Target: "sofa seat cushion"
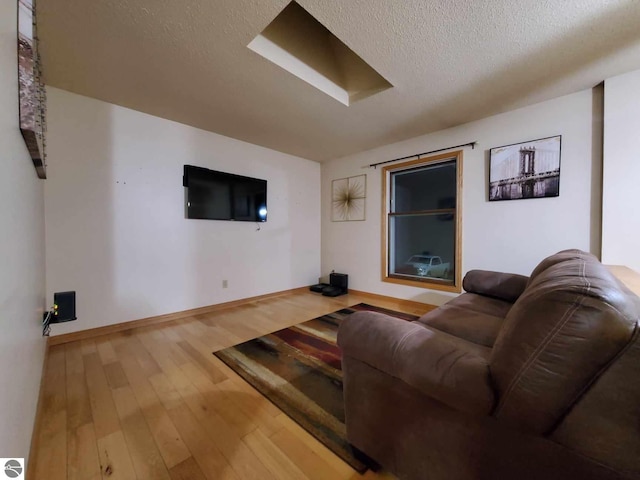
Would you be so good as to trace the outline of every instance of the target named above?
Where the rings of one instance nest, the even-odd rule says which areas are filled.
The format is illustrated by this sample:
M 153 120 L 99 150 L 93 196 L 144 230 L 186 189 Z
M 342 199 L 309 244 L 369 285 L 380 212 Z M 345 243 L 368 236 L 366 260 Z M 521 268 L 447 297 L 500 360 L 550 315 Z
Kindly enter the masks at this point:
M 492 347 L 498 335 L 504 319 L 512 306 L 509 302 L 472 293 L 465 293 L 421 317 L 416 321 L 427 326 L 474 343 L 488 347 Z
M 375 312 L 365 312 L 353 313 L 341 323 L 338 333 L 338 344 L 342 350 L 344 359 L 353 358 L 403 381 L 428 396 L 461 411 L 487 416 L 493 409 L 495 398 L 488 367 L 491 349 L 464 340 L 416 322 L 409 322 Z

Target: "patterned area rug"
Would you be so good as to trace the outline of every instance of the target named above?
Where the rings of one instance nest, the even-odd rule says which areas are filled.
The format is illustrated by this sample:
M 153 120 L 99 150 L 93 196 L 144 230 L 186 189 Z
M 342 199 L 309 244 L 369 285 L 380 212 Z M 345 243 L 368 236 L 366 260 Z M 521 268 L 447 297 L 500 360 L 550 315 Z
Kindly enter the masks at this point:
M 338 327 L 345 317 L 357 311 L 372 311 L 384 313 L 407 321 L 416 320 L 416 316 L 363 304 L 359 304 L 214 353 L 219 358 L 294 420 L 361 474 L 376 464 L 347 442 L 343 398 L 341 353 L 336 341 Z

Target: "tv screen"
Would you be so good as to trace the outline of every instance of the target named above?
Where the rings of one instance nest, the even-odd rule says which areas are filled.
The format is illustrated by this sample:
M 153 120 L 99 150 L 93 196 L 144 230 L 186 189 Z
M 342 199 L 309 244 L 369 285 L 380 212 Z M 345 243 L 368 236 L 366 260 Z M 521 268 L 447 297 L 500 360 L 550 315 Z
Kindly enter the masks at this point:
M 240 221 L 263 222 L 267 221 L 267 181 L 193 166 L 185 165 L 184 170 L 183 185 L 187 188 L 186 217 L 191 219 L 229 220 Z

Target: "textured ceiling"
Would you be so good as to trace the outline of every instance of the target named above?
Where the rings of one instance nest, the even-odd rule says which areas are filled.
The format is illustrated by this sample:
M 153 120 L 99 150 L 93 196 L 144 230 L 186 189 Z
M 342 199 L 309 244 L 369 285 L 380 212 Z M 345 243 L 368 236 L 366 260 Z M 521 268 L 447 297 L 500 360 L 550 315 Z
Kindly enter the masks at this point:
M 640 0 L 449 0 L 298 0 L 301 5 L 395 87 L 347 107 L 250 50 L 246 46 L 288 5 L 288 0 L 38 0 L 38 26 L 46 84 L 320 162 L 336 158 L 591 87 L 611 76 L 640 68 Z

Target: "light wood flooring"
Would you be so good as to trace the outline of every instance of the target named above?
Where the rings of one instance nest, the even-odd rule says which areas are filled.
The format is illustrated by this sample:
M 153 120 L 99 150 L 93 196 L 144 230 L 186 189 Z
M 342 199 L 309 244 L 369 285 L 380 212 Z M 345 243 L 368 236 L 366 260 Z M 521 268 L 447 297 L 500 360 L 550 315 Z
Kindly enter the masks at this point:
M 263 299 L 217 312 L 50 347 L 44 373 L 42 398 L 27 478 L 38 480 L 72 479 L 76 480 L 103 479 L 175 480 L 270 479 L 324 480 L 394 478 L 383 472 L 360 475 L 290 419 L 214 356 L 212 352 L 360 302 L 420 314 L 430 310 L 400 301 L 352 294 L 332 299 L 308 292 Z

